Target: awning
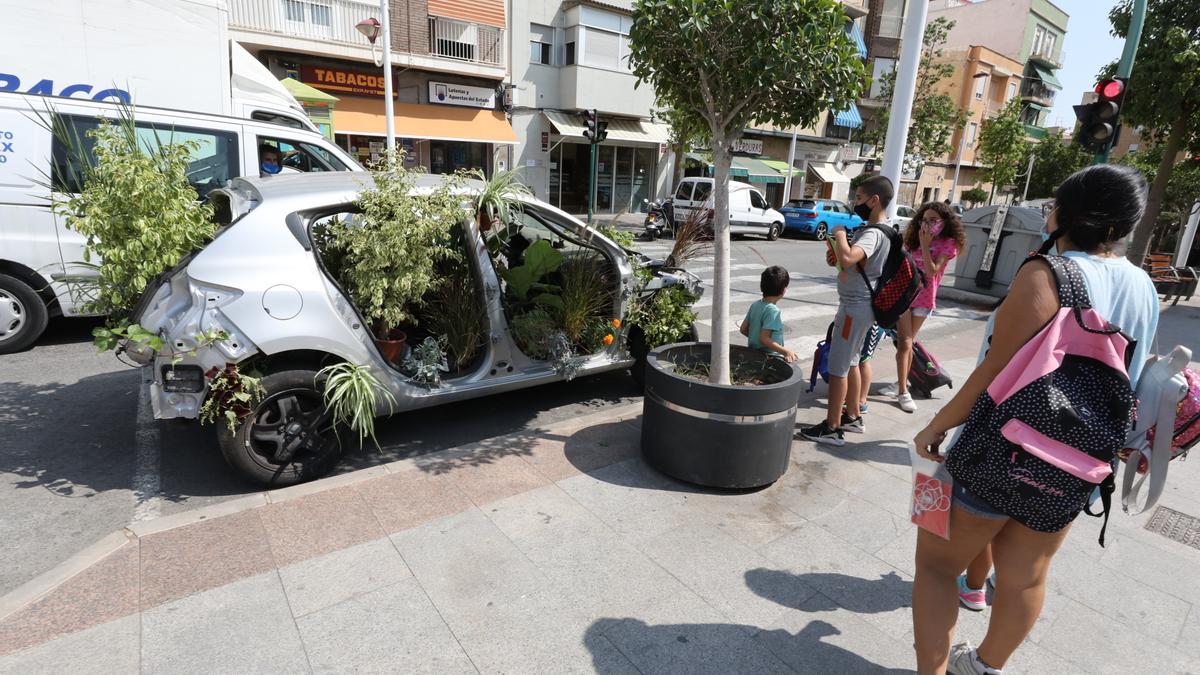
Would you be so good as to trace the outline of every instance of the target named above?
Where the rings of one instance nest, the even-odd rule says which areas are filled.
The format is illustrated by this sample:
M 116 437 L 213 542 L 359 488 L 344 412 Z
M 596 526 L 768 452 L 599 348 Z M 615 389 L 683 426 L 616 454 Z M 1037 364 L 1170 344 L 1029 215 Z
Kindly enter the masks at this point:
M 766 159 L 761 159 L 762 162 L 778 171 L 785 176 L 786 176 L 790 169 L 794 176 L 796 169 L 789 166 L 787 162 L 778 160 Z
M 607 131 L 607 141 L 652 143 L 656 144 L 669 142 L 670 132 L 667 125 L 626 118 L 611 118 L 601 116 L 602 120 L 608 122 Z M 586 140 L 583 132 L 586 128 L 584 117 L 577 114 L 554 111 L 542 111 L 561 136 Z
M 764 161 L 755 158 L 734 156 L 732 159 L 732 166 L 745 170 L 749 181 L 761 183 L 781 183 L 785 182 L 785 177 Z
M 855 104 L 851 103 L 849 109 L 835 113 L 835 125 L 843 127 L 855 129 L 859 128 L 863 125 L 863 121 L 859 112 Z
M 687 153 L 685 156 L 685 163 L 690 163 L 697 164 L 704 167 L 706 176 L 712 176 L 714 171 L 714 166 L 709 157 L 695 153 Z M 733 165 L 730 170 L 730 176 L 734 178 L 748 178 L 748 171 L 746 168 Z
M 288 90 L 296 99 L 302 102 L 313 102 L 331 104 L 338 102 L 340 99 L 301 82 L 293 78 L 285 78 L 280 81 L 284 88 Z
M 1051 108 L 1037 103 L 1031 102 L 1026 102 L 1025 106 L 1026 105 L 1034 109 L 1042 112 L 1051 110 Z
M 817 162 L 809 162 L 808 166 L 822 182 L 829 183 L 844 183 L 848 185 L 851 180 L 831 163 Z
M 395 132 L 397 137 L 406 138 L 510 144 L 517 143 L 517 138 L 504 114 L 493 110 L 439 105 L 394 103 Z M 386 132 L 386 120 L 383 114 L 383 100 L 354 97 L 341 98 L 333 113 L 333 124 L 336 133 L 356 133 L 379 135 Z
M 847 27 L 847 33 L 856 46 L 859 53 L 860 57 L 864 59 L 868 57 L 868 51 L 863 36 L 856 23 L 852 22 L 848 22 Z
M 1031 64 L 1031 65 L 1038 76 L 1046 86 L 1051 87 L 1058 90 L 1062 90 L 1062 84 L 1056 78 L 1051 70 L 1036 64 Z

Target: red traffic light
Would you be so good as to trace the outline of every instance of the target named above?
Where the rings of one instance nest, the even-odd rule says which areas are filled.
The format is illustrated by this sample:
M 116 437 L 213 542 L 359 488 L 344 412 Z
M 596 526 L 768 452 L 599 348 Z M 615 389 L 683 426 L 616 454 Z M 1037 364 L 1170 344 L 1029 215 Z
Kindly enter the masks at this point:
M 1123 91 L 1124 87 L 1124 83 L 1116 79 L 1108 79 L 1097 84 L 1094 92 L 1104 99 L 1111 100 L 1119 98 Z

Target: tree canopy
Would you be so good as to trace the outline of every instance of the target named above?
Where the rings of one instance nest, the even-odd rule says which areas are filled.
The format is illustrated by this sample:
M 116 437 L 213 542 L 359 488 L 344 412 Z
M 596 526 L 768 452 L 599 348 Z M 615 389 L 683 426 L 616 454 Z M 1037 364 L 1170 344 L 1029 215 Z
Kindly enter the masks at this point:
M 995 117 L 984 122 L 979 139 L 979 160 L 988 167 L 983 171 L 988 181 L 992 182 L 994 190 L 1001 190 L 1015 182 L 1021 161 L 1027 161 L 1028 149 L 1024 125 L 1020 119 L 1020 99 L 1014 96 L 1000 111 Z
M 1056 189 L 1067 177 L 1091 163 L 1092 155 L 1086 150 L 1077 144 L 1064 140 L 1062 131 L 1054 131 L 1032 148 L 1035 159 L 1027 197 L 1031 199 L 1052 197 Z M 1017 161 L 1018 171 L 1024 171 L 1027 165 L 1024 157 Z

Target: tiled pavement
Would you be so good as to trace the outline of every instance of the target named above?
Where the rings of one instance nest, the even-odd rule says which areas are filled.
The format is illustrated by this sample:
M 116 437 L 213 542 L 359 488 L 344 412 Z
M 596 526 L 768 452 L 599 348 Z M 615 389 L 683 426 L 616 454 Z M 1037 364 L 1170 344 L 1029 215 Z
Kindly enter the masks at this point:
M 934 400 L 910 416 L 877 398 L 861 441 L 835 451 L 796 441 L 788 474 L 768 489 L 735 493 L 695 489 L 658 475 L 639 459 L 639 410 L 635 405 L 533 432 L 510 436 L 137 526 L 106 541 L 60 585 L 0 621 L 0 672 L 290 673 L 295 672 L 756 672 L 867 673 L 909 672 L 913 665 L 910 602 L 915 534 L 906 516 L 909 472 L 906 441 L 936 408 Z M 1192 664 L 1200 655 L 1200 577 L 1195 572 L 1200 552 L 1141 529 L 1146 518 L 1115 513 L 1106 550 L 1097 546 L 1098 523 L 1082 519 L 1056 560 L 1044 615 L 1009 667 L 1019 673 L 1200 673 Z M 929 342 L 960 382 L 972 366 L 980 328 L 975 322 L 956 334 Z M 1194 462 L 1175 463 L 1164 505 L 1200 515 Z M 988 614 L 961 613 L 960 636 L 978 641 Z M 801 422 L 819 418 L 823 386 L 801 401 Z M 0 600 L 0 611 L 13 608 L 11 596 Z

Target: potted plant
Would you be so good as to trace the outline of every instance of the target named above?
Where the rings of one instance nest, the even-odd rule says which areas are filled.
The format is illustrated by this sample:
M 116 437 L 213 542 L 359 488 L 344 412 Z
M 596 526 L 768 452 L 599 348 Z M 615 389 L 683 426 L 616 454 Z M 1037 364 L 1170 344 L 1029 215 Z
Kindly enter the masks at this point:
M 734 145 L 751 122 L 768 123 L 784 129 L 815 124 L 822 111 L 847 109 L 859 96 L 866 69 L 845 29 L 847 18 L 837 0 L 735 0 L 719 3 L 696 3 L 691 0 L 636 0 L 630 36 L 631 64 L 639 82 L 651 82 L 659 99 L 677 115 L 707 129 L 714 162 L 714 265 L 712 343 L 668 344 L 649 353 L 646 366 L 642 448 L 646 459 L 660 470 L 681 479 L 712 486 L 747 487 L 772 483 L 786 470 L 792 439 L 796 404 L 803 382 L 800 371 L 785 363 L 766 363 L 757 379 L 731 382 L 730 374 L 754 369 L 761 355 L 730 346 L 729 287 L 729 175 Z M 705 361 L 705 381 L 695 378 L 695 363 Z
M 399 365 L 404 355 L 406 336 L 400 326 L 417 322 L 417 311 L 439 281 L 435 271 L 439 262 L 455 259 L 458 254 L 453 243 L 452 226 L 462 219 L 461 179 L 449 178 L 427 194 L 414 190 L 416 174 L 404 168 L 402 153 L 387 155 L 373 177 L 373 185 L 360 194 L 357 204 L 362 213 L 358 223 L 345 220 L 328 223 L 318 238 L 322 245 L 322 258 L 342 261 L 336 267 L 335 276 L 371 329 L 380 351 L 391 364 Z

